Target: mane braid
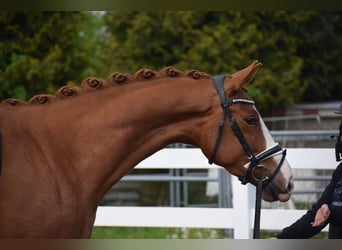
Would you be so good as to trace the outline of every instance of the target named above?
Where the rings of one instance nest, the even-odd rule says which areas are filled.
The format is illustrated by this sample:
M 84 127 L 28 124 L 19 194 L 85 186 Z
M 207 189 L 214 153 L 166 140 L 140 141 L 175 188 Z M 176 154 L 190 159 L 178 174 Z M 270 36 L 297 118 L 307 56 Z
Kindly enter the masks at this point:
M 27 102 L 20 100 L 10 98 L 3 100 L 0 104 L 0 106 L 16 106 L 39 105 L 48 104 L 63 99 L 77 96 L 83 93 L 110 87 L 115 86 L 119 86 L 123 84 L 135 82 L 140 81 L 144 81 L 168 77 L 175 78 L 179 78 L 183 77 L 197 80 L 202 79 L 210 79 L 211 76 L 209 74 L 195 70 L 191 70 L 185 73 L 171 66 L 164 68 L 158 72 L 154 71 L 150 69 L 140 69 L 133 75 L 126 74 L 118 72 L 115 72 L 109 75 L 107 79 L 92 77 L 85 78 L 82 82 L 80 86 L 63 86 L 59 88 L 55 95 L 45 94 L 35 95 Z

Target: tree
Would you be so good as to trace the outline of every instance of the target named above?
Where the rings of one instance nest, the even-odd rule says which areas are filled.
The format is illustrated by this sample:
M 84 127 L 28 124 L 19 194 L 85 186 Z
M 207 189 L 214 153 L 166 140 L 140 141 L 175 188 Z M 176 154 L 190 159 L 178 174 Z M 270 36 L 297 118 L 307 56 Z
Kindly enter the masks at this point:
M 308 85 L 308 87 L 303 96 L 303 101 L 308 101 L 313 102 L 335 100 L 342 100 L 342 93 L 341 89 L 342 85 L 342 72 L 341 68 L 342 62 L 342 12 L 313 12 L 306 22 L 299 25 L 297 35 L 299 44 L 297 54 L 301 57 L 305 59 L 302 69 L 300 79 Z
M 85 69 L 88 69 L 88 61 L 91 60 L 91 45 L 89 41 L 80 35 L 80 30 L 87 16 L 87 13 L 75 12 L 0 12 L 0 95 L 2 99 L 7 97 L 25 99 L 29 98 L 33 95 L 46 92 L 49 93 L 56 91 L 59 86 L 78 83 L 84 78 Z
M 342 78 L 340 67 L 342 63 L 341 12 L 298 11 L 294 12 L 278 11 L 239 12 L 235 11 L 221 12 L 186 11 L 133 11 L 124 12 L 0 12 L 0 98 L 10 97 L 26 99 L 35 94 L 55 91 L 59 86 L 69 84 L 78 84 L 87 76 L 106 77 L 114 71 L 133 73 L 141 68 L 159 69 L 172 65 L 184 71 L 194 69 L 207 72 L 213 75 L 222 74 L 230 74 L 246 66 L 257 58 L 264 64 L 249 88 L 249 95 L 256 100 L 258 108 L 265 114 L 270 115 L 276 110 L 304 101 L 342 100 L 342 93 L 340 89 Z
M 303 63 L 303 59 L 296 54 L 298 43 L 292 23 L 297 22 L 301 23 L 306 21 L 303 13 L 271 12 L 202 12 L 187 11 L 183 12 L 110 12 L 105 15 L 108 30 L 111 34 L 108 44 L 108 49 L 106 53 L 109 57 L 107 65 L 111 65 L 110 70 L 129 72 L 145 67 L 156 69 L 171 65 L 186 70 L 195 68 L 212 74 L 230 74 L 247 65 L 257 58 L 264 63 L 264 68 L 259 72 L 254 85 L 250 87 L 250 94 L 257 102 L 258 107 L 265 111 L 270 111 L 272 107 L 283 107 L 291 105 L 300 100 L 307 86 L 300 81 L 300 76 Z

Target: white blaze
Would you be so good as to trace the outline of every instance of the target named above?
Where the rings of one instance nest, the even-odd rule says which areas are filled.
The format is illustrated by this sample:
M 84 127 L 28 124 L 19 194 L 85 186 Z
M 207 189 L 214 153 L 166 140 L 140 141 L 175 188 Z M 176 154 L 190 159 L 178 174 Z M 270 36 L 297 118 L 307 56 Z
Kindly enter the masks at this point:
M 260 120 L 260 122 L 266 143 L 266 150 L 270 148 L 276 144 L 268 129 L 265 124 L 260 115 L 259 114 Z M 280 170 L 286 181 L 287 182 L 286 185 L 288 184 L 292 175 L 292 172 L 290 167 L 289 164 L 286 159 L 285 159 L 282 166 L 281 166 Z M 282 151 L 279 152 L 272 156 L 277 165 L 280 163 L 282 156 Z

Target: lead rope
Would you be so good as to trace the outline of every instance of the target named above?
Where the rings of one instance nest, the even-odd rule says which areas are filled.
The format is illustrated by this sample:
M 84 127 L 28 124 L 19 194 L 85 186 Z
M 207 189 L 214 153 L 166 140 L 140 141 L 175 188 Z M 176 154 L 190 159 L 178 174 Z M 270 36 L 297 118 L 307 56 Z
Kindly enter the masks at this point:
M 260 220 L 261 210 L 262 196 L 263 180 L 259 179 L 261 180 L 258 180 L 256 188 L 256 195 L 255 208 L 254 227 L 253 235 L 253 239 L 260 239 Z

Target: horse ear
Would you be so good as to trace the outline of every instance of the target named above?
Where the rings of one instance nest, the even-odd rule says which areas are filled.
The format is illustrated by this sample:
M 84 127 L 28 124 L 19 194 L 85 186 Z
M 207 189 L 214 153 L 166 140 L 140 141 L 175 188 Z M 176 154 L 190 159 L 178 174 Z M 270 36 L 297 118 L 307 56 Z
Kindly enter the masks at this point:
M 262 65 L 259 61 L 255 60 L 252 64 L 241 70 L 237 72 L 232 75 L 229 81 L 231 81 L 231 84 L 229 84 L 230 87 L 234 86 L 233 87 L 234 90 L 238 90 L 242 88 L 243 88 L 244 85 L 251 81 L 258 70 Z

